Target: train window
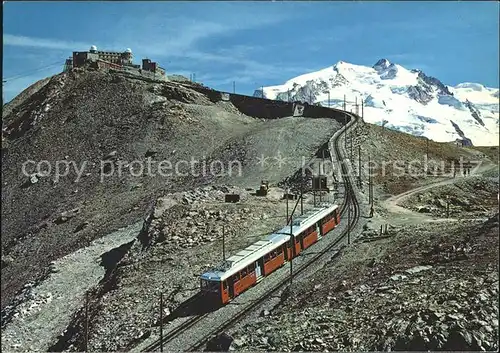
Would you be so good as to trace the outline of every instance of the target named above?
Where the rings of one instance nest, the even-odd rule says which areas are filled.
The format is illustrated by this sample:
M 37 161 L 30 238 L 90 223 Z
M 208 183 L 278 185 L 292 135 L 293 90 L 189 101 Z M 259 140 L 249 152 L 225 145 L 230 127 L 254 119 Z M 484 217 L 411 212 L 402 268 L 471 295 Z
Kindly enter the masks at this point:
M 242 278 L 246 276 L 247 274 L 247 270 L 245 269 L 244 268 L 241 272 L 241 276 Z
M 202 290 L 207 291 L 214 292 L 218 292 L 219 290 L 220 282 L 214 281 L 201 280 L 201 284 Z
M 223 289 L 226 291 L 228 287 L 227 280 L 224 280 L 223 283 Z

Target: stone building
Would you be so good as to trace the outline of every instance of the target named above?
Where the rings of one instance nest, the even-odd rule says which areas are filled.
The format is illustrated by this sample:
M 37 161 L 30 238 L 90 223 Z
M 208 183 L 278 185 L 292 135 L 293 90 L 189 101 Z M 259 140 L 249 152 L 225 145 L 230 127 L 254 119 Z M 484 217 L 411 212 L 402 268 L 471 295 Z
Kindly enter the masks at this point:
M 153 62 L 149 59 L 142 59 L 142 69 L 140 65 L 133 64 L 133 55 L 131 49 L 127 49 L 123 52 L 103 51 L 98 51 L 96 46 L 92 45 L 89 51 L 79 52 L 73 52 L 73 56 L 65 60 L 64 71 L 68 71 L 74 68 L 85 66 L 88 66 L 100 69 L 112 69 L 124 71 L 134 74 L 138 74 L 142 76 L 154 79 L 167 80 L 165 69 L 161 67 L 155 62 Z
M 133 55 L 130 47 L 123 52 L 103 51 L 98 51 L 96 46 L 92 45 L 89 51 L 81 52 L 73 52 L 72 63 L 72 67 L 80 67 L 88 63 L 96 62 L 100 60 L 109 63 L 122 66 L 139 66 L 133 64 Z
M 156 62 L 152 62 L 151 60 L 146 58 L 142 60 L 142 70 L 149 71 L 160 76 L 165 76 L 165 69 L 159 66 Z

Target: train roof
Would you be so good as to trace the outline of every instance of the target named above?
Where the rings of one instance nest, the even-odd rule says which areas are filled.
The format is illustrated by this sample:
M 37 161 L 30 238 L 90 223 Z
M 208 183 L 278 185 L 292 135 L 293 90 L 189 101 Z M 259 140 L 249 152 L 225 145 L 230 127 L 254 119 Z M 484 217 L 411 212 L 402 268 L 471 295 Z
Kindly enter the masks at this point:
M 268 253 L 274 250 L 283 244 L 290 240 L 290 226 L 286 226 L 278 232 L 270 234 L 263 239 L 252 244 L 226 260 L 211 270 L 201 275 L 202 279 L 214 281 L 222 281 L 235 274 L 256 261 Z M 338 207 L 337 205 L 324 204 L 323 207 L 316 208 L 306 213 L 293 221 L 292 229 L 295 236 Z
M 292 220 L 292 232 L 294 236 L 297 236 L 312 225 L 314 224 L 338 208 L 337 204 L 325 204 L 315 208 Z M 287 225 L 277 232 L 279 234 L 285 234 L 290 235 L 290 225 Z

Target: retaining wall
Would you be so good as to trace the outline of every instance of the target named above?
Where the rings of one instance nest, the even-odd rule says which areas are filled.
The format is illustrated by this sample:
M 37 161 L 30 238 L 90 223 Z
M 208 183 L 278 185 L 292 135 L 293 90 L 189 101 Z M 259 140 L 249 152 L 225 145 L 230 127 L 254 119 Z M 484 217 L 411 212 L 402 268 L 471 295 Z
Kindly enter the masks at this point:
M 294 116 L 294 111 L 296 116 L 302 116 L 312 118 L 329 118 L 334 119 L 343 124 L 350 121 L 349 115 L 347 115 L 347 121 L 343 111 L 341 110 L 295 102 L 288 102 L 250 96 L 217 91 L 206 87 L 198 86 L 191 86 L 189 87 L 207 96 L 212 102 L 225 101 L 229 101 L 242 113 L 248 116 L 267 119 L 276 119 L 285 117 Z M 301 114 L 297 114 L 295 108 L 297 104 L 302 105 L 304 108 Z

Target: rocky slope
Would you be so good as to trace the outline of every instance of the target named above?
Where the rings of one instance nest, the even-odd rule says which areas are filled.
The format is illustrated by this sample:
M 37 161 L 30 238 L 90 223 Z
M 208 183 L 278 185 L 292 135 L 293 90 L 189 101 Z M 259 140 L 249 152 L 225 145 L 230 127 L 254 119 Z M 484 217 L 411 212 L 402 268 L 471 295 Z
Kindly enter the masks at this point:
M 498 145 L 499 135 L 499 111 L 498 88 L 490 88 L 474 83 L 465 83 L 452 87 L 446 85 L 436 78 L 428 76 L 421 70 L 405 68 L 382 58 L 372 67 L 352 64 L 341 61 L 334 65 L 316 72 L 308 73 L 291 79 L 281 85 L 264 87 L 255 91 L 255 96 L 264 96 L 271 99 L 290 101 L 295 100 L 341 108 L 347 98 L 347 109 L 361 112 L 361 100 L 364 104 L 363 114 L 366 121 L 409 133 L 418 136 L 424 136 L 439 142 L 461 140 L 464 144 L 485 145 Z
M 429 226 L 425 225 L 391 229 L 383 238 L 366 236 L 357 244 L 344 250 L 331 265 L 317 272 L 315 276 L 301 283 L 301 290 L 296 292 L 258 320 L 230 332 L 233 339 L 231 350 L 274 351 L 324 351 L 343 350 L 347 351 L 440 350 L 498 350 L 498 213 L 484 223 L 466 223 Z
M 186 192 L 181 204 L 188 205 L 197 197 L 198 187 L 221 185 L 225 183 L 255 189 L 263 178 L 275 184 L 294 172 L 302 162 L 302 155 L 307 161 L 340 125 L 328 119 L 288 118 L 265 120 L 242 115 L 230 102 L 213 102 L 204 95 L 190 88 L 190 84 L 174 82 L 157 83 L 110 72 L 76 69 L 34 84 L 5 106 L 2 121 L 2 332 L 14 332 L 7 349 L 47 349 L 61 332 L 60 327 L 67 327 L 72 313 L 82 306 L 83 290 L 65 305 L 59 316 L 62 321 L 51 326 L 46 322 L 44 327 L 52 327 L 53 331 L 43 333 L 39 346 L 24 340 L 31 327 L 40 327 L 37 318 L 53 317 L 44 311 L 54 305 L 45 300 L 33 302 L 37 309 L 25 311 L 34 295 L 50 296 L 61 291 L 63 284 L 41 285 L 52 279 L 53 262 L 86 247 L 91 248 L 94 241 L 125 227 L 142 222 L 159 197 L 178 192 Z M 81 261 L 95 261 L 107 270 L 115 265 L 117 260 L 102 260 L 90 255 Z M 107 259 L 126 250 L 129 240 L 123 239 L 124 243 L 115 245 L 118 250 L 109 249 Z M 94 271 L 89 278 L 97 284 L 95 277 L 100 271 Z M 276 158 L 278 153 L 287 160 L 281 164 Z M 36 164 L 43 160 L 42 171 L 36 171 Z M 167 161 L 167 169 L 159 169 L 160 163 Z M 51 295 L 45 288 L 58 288 Z M 28 164 L 24 174 L 23 166 L 26 161 L 33 161 Z M 61 294 L 52 303 L 66 298 Z M 235 161 L 233 174 L 228 168 Z M 56 164 L 59 168 L 59 178 L 55 173 Z M 258 163 L 265 156 L 266 163 Z

